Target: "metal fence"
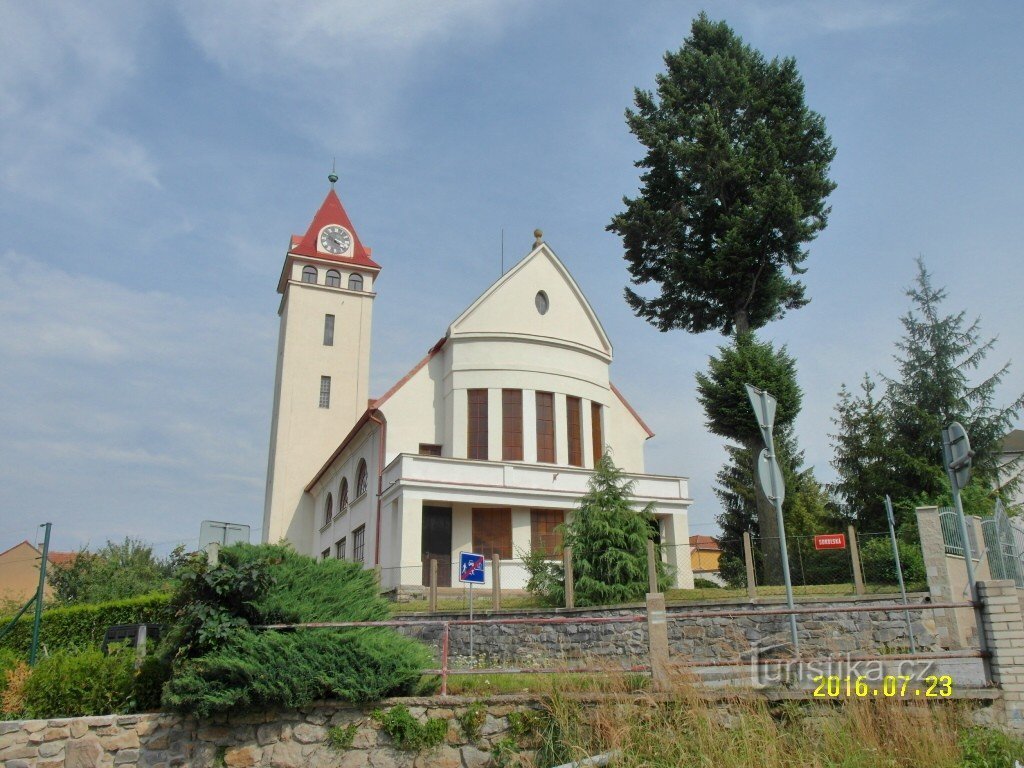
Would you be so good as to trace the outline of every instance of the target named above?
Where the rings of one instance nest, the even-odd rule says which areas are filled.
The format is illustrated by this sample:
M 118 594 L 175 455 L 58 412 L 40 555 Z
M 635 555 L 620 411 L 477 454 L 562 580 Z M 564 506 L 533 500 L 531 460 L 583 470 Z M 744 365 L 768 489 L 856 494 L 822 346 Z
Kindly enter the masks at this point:
M 951 555 L 965 557 L 965 548 L 956 510 L 950 507 L 939 508 L 939 519 L 946 553 Z M 979 559 L 979 550 L 973 525 L 968 525 L 967 530 L 971 554 L 974 559 Z
M 1022 554 L 1021 540 L 1024 534 L 1017 526 L 1012 525 L 1001 502 L 997 501 L 993 516 L 981 522 L 986 554 L 992 579 L 1013 579 L 1018 588 L 1024 588 L 1024 565 L 1021 560 Z

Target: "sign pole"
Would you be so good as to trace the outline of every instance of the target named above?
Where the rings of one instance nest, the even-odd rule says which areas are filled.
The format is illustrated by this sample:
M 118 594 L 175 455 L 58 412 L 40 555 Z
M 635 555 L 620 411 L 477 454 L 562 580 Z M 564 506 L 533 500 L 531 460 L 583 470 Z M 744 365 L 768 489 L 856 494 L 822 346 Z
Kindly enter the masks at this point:
M 753 406 L 767 451 L 765 455 L 767 462 L 757 464 L 759 469 L 766 469 L 769 481 L 770 497 L 775 510 L 780 540 L 780 556 L 782 560 L 783 574 L 788 606 L 791 610 L 795 610 L 795 605 L 790 572 L 782 506 L 785 491 L 776 458 L 773 433 L 773 425 L 777 401 L 768 392 L 746 384 L 748 395 Z M 794 655 L 799 655 L 799 640 L 795 613 L 789 613 L 789 619 Z M 762 477 L 762 489 L 765 484 Z
M 979 647 L 983 653 L 987 650 L 983 625 L 979 609 L 972 550 L 961 499 L 960 490 L 970 482 L 972 460 L 974 453 L 971 449 L 968 435 L 961 424 L 955 421 L 942 430 L 944 457 L 963 544 L 966 571 L 971 602 L 975 604 L 974 610 Z M 986 677 L 990 678 L 989 662 L 985 656 L 985 665 Z
M 38 652 L 42 612 L 45 590 L 49 543 L 52 524 L 48 522 L 42 525 L 45 529 L 39 578 L 35 600 L 35 609 L 32 632 L 29 661 L 29 667 L 35 666 Z
M 897 539 L 895 534 L 893 509 L 891 500 L 888 493 L 885 498 L 885 503 L 888 525 L 894 556 L 899 587 L 905 608 L 905 616 L 907 624 L 911 653 L 916 653 L 915 642 L 908 606 L 908 602 L 902 570 L 898 547 Z

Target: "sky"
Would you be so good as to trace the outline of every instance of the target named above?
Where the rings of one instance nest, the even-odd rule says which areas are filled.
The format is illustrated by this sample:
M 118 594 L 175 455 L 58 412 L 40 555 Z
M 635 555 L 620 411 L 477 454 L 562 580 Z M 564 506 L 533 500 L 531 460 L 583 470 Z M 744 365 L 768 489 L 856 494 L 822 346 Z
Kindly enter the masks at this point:
M 154 543 L 159 554 L 196 542 L 204 518 L 261 525 L 277 335 L 278 278 L 290 234 L 304 232 L 326 193 L 332 160 L 340 178 L 336 188 L 359 234 L 383 268 L 375 304 L 371 390 L 379 395 L 412 366 L 458 314 L 500 274 L 503 230 L 506 267 L 528 253 L 536 226 L 582 287 L 615 345 L 612 378 L 657 434 L 646 448 L 647 471 L 691 477 L 691 533 L 715 533 L 714 476 L 726 458 L 721 439 L 707 432 L 693 379 L 725 340 L 718 334 L 661 333 L 633 315 L 621 297 L 628 278 L 620 240 L 604 227 L 638 186 L 640 146 L 624 125 L 635 87 L 652 88 L 665 51 L 679 49 L 701 8 L 769 56 L 795 56 L 810 106 L 823 115 L 837 149 L 829 227 L 811 245 L 805 280 L 811 303 L 762 331 L 796 357 L 805 404 L 795 426 L 808 463 L 822 482 L 832 480 L 830 423 L 840 385 L 895 371 L 892 358 L 918 255 L 949 294 L 947 308 L 981 317 L 983 332 L 1000 337 L 984 370 L 1015 360 L 1000 397 L 1005 401 L 1024 388 L 1024 341 L 1020 333 L 1024 92 L 1024 3 L 924 0 L 783 0 L 779 2 L 635 2 L 508 0 L 266 2 L 48 2 L 9 0 L 0 5 L 0 551 L 53 523 L 53 546 L 65 550 L 130 536 Z

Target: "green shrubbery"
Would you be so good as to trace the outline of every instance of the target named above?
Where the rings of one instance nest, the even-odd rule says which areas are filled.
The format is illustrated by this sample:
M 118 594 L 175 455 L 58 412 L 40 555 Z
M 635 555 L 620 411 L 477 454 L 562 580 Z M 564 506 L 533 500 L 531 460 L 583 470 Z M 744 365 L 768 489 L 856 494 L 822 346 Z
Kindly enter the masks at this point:
M 180 587 L 174 599 L 178 620 L 161 646 L 161 656 L 171 663 L 171 677 L 163 692 L 163 706 L 203 717 L 214 713 L 280 706 L 299 707 L 318 699 L 368 701 L 413 690 L 430 659 L 425 647 L 386 628 L 300 630 L 294 633 L 257 629 L 261 624 L 385 620 L 389 615 L 387 603 L 379 596 L 373 573 L 354 563 L 336 560 L 318 562 L 279 545 L 237 545 L 221 550 L 219 566 L 210 567 L 203 556 L 190 559 L 178 574 Z
M 898 579 L 891 541 L 888 537 L 877 536 L 863 543 L 859 551 L 865 580 L 870 583 L 898 584 Z M 922 552 L 919 545 L 909 545 L 899 540 L 898 546 L 904 581 L 908 588 L 914 588 L 926 583 L 927 579 Z
M 108 655 L 97 649 L 78 651 L 63 650 L 46 657 L 33 669 L 25 687 L 24 716 L 32 718 L 70 717 L 131 712 L 136 709 L 134 655 L 133 650 L 121 648 Z
M 48 651 L 53 652 L 66 649 L 98 647 L 102 642 L 106 629 L 111 625 L 142 623 L 169 623 L 173 618 L 170 595 L 166 593 L 154 593 L 139 597 L 103 603 L 87 604 L 45 610 L 42 615 L 41 634 L 42 642 Z M 31 641 L 32 615 L 21 618 L 13 630 L 0 640 L 0 649 L 9 649 L 27 657 Z M 0 618 L 0 626 L 7 624 Z

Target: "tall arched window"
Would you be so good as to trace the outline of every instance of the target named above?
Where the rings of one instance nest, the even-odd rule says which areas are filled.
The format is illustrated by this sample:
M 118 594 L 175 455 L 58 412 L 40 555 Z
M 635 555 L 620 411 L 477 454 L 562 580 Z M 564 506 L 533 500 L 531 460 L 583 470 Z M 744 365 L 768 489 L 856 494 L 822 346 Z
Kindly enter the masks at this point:
M 347 511 L 349 500 L 349 487 L 347 478 L 343 478 L 339 490 L 339 506 L 338 511 L 339 515 Z
M 330 287 L 341 287 L 341 273 L 337 270 L 331 269 L 326 272 L 326 285 Z
M 318 279 L 318 273 L 316 268 L 312 266 L 304 266 L 302 272 L 302 282 L 316 284 Z
M 356 497 L 357 499 L 367 492 L 368 479 L 368 473 L 365 459 L 361 459 L 358 467 Z
M 349 290 L 359 291 L 363 291 L 363 280 L 362 276 L 356 274 L 352 274 L 349 278 L 348 286 Z
M 331 522 L 333 515 L 333 496 L 329 493 L 326 500 L 325 504 L 324 513 L 324 526 Z

